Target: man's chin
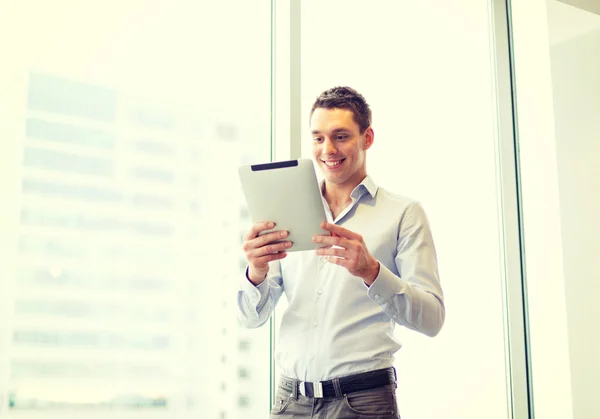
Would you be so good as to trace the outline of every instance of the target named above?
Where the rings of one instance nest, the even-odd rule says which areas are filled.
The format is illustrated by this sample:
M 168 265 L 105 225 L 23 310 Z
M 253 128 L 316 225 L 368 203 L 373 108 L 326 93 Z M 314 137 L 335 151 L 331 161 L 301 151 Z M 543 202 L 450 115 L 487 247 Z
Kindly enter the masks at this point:
M 333 184 L 343 184 L 346 179 L 341 177 L 339 174 L 331 174 L 333 173 L 327 171 L 323 171 L 322 173 L 324 178 L 328 183 Z

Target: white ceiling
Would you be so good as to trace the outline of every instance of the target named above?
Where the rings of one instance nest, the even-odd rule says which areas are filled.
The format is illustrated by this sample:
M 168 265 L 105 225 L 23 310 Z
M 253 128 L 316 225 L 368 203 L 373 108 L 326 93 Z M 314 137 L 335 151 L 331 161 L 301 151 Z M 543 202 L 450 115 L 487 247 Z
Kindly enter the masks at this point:
M 600 15 L 600 2 L 597 0 L 558 0 L 566 4 L 569 4 L 584 10 Z
M 600 15 L 592 13 L 570 5 L 565 4 L 557 0 L 547 0 L 548 19 L 549 29 L 550 45 L 562 42 L 574 37 L 582 35 L 589 32 L 600 31 Z

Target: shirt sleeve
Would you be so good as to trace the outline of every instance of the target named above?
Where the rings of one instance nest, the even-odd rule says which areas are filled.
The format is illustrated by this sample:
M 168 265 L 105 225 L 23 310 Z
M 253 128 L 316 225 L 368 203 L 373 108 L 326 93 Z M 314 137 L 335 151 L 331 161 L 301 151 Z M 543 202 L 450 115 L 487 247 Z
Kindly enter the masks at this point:
M 439 333 L 445 320 L 445 310 L 443 294 L 439 278 L 436 252 L 428 220 L 422 206 L 417 202 L 408 207 L 401 221 L 399 232 L 395 262 L 398 271 L 400 275 L 398 276 L 380 262 L 379 274 L 368 290 L 369 297 L 380 305 L 383 311 L 387 314 L 396 322 L 408 328 L 432 337 Z
M 270 269 L 266 279 L 256 287 L 248 278 L 248 266 L 246 272 L 240 283 L 240 287 L 237 294 L 238 315 L 238 319 L 243 326 L 249 328 L 256 328 L 266 323 L 277 304 L 277 303 L 283 292 L 283 284 L 280 260 L 270 262 Z

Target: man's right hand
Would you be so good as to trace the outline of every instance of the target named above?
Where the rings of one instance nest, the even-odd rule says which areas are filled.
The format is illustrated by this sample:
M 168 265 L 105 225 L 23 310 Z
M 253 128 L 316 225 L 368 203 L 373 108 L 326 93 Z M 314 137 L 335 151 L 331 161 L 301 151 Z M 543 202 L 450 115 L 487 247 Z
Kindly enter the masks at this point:
M 264 281 L 269 271 L 269 262 L 282 259 L 287 256 L 286 250 L 292 246 L 292 242 L 288 241 L 283 241 L 278 243 L 268 244 L 278 240 L 282 240 L 288 236 L 288 231 L 275 231 L 259 236 L 262 231 L 268 230 L 274 228 L 274 223 L 270 222 L 260 222 L 253 225 L 250 230 L 244 237 L 243 248 L 249 265 L 248 278 L 254 285 L 258 285 Z

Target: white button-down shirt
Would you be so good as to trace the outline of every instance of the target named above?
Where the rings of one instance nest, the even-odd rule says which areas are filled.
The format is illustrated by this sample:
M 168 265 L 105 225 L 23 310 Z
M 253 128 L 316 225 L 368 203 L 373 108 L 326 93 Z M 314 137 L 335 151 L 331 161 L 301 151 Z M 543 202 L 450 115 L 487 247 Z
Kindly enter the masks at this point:
M 438 272 L 435 248 L 427 217 L 421 205 L 408 198 L 390 193 L 378 187 L 368 175 L 353 191 L 351 203 L 334 221 L 327 202 L 323 199 L 328 220 L 362 235 L 370 253 L 380 262 L 380 271 L 374 283 L 369 287 L 359 278 L 352 275 L 343 267 L 329 263 L 314 251 L 290 252 L 284 260 L 271 262 L 269 275 L 258 287 L 243 277 L 238 295 L 239 319 L 243 325 L 250 328 L 260 326 L 267 322 L 279 299 L 284 292 L 289 304 L 282 317 L 276 351 L 276 362 L 285 376 L 305 381 L 322 381 L 366 371 L 393 366 L 394 354 L 401 346 L 396 329 L 397 324 L 433 337 L 439 332 L 444 322 L 445 310 Z

